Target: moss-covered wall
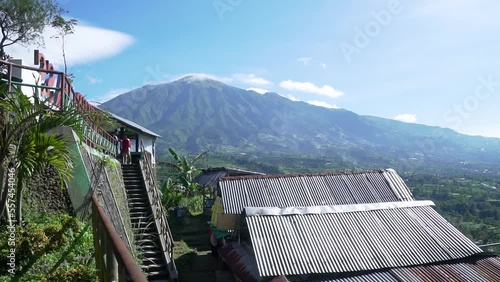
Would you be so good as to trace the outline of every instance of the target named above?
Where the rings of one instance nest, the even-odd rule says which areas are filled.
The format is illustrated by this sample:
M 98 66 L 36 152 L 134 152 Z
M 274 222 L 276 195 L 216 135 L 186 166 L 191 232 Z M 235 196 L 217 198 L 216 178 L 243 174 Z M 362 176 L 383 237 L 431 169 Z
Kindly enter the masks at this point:
M 65 135 L 72 148 L 75 155 L 75 165 L 73 173 L 73 177 L 68 184 L 67 194 L 76 213 L 80 215 L 85 214 L 90 211 L 90 196 L 93 192 L 108 217 L 113 224 L 117 232 L 131 252 L 135 255 L 137 255 L 132 241 L 133 235 L 131 227 L 127 198 L 120 165 L 119 161 L 96 150 L 80 142 L 78 138 L 70 128 L 59 128 L 54 131 Z
M 26 185 L 26 189 L 23 190 L 23 208 L 23 212 L 26 213 L 26 212 L 40 215 L 44 213 L 52 214 L 59 213 L 73 214 L 74 210 L 68 193 L 68 190 L 61 186 L 58 178 L 57 173 L 53 167 L 47 167 L 44 171 L 28 180 Z

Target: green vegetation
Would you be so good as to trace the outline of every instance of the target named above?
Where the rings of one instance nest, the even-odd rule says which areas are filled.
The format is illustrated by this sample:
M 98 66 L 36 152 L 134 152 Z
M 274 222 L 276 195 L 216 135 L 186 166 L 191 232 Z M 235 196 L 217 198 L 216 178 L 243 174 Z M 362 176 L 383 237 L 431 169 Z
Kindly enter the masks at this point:
M 57 31 L 57 35 L 53 37 L 61 39 L 61 49 L 63 58 L 64 66 L 64 73 L 71 79 L 73 79 L 73 75 L 68 75 L 67 70 L 66 48 L 65 47 L 66 40 L 66 36 L 74 33 L 74 27 L 77 23 L 77 19 L 71 19 L 67 20 L 65 19 L 60 15 L 56 15 L 52 21 L 51 24 Z
M 0 59 L 4 59 L 8 56 L 5 53 L 5 47 L 16 44 L 43 44 L 43 40 L 42 33 L 46 26 L 51 24 L 56 18 L 61 16 L 64 12 L 57 2 L 52 0 L 0 0 L 0 26 L 1 30 L 0 49 Z
M 0 210 L 0 218 L 6 209 L 8 215 L 6 219 L 10 220 L 15 218 L 20 225 L 22 221 L 22 194 L 26 181 L 37 173 L 44 170 L 46 166 L 52 166 L 57 172 L 61 186 L 72 177 L 73 156 L 64 135 L 50 132 L 56 127 L 65 126 L 72 128 L 78 136 L 83 136 L 83 130 L 81 113 L 73 108 L 62 111 L 56 111 L 49 108 L 38 97 L 37 90 L 33 96 L 33 102 L 18 89 L 12 92 L 7 92 L 5 83 L 0 89 L 0 106 L 8 117 L 2 127 L 3 133 L 0 137 L 0 183 L 4 183 L 0 188 L 1 193 Z M 8 171 L 17 181 L 10 184 L 16 187 L 15 216 L 8 214 L 7 203 L 13 203 L 12 194 L 8 194 L 9 188 L 6 178 Z
M 0 226 L 0 274 L 0 281 L 51 281 L 58 282 L 77 281 L 88 282 L 97 280 L 93 250 L 93 238 L 91 225 L 80 221 L 74 217 L 62 214 L 37 214 L 27 217 L 27 223 L 23 226 L 17 226 L 15 231 L 16 265 L 16 274 L 13 278 L 7 272 L 9 268 L 7 257 L 12 246 L 8 245 L 9 232 L 6 225 Z
M 161 187 L 161 191 L 163 196 L 162 201 L 166 208 L 173 208 L 177 207 L 186 208 L 193 213 L 201 213 L 203 205 L 203 196 L 199 186 L 197 183 L 193 182 L 193 180 L 200 171 L 195 165 L 198 160 L 206 154 L 206 152 L 197 155 L 190 160 L 187 156 L 181 156 L 171 148 L 169 150 L 173 162 L 163 162 L 163 165 L 167 168 L 169 177 L 166 179 L 159 179 L 164 182 Z
M 492 188 L 500 187 L 500 180 L 494 179 L 487 180 L 482 177 L 456 178 L 441 177 L 430 175 L 409 175 L 407 178 L 408 185 L 412 188 L 412 193 L 416 199 L 425 199 L 434 201 L 438 211 L 463 233 L 478 244 L 500 243 L 500 190 Z M 500 246 L 492 249 L 500 254 Z

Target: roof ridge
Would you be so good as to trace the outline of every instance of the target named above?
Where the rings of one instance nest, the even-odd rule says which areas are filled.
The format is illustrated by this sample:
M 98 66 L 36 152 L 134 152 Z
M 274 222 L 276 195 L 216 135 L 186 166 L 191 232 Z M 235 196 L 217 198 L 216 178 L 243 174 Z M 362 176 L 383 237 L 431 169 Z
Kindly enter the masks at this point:
M 381 169 L 361 171 L 345 171 L 329 172 L 307 173 L 302 173 L 280 174 L 256 175 L 231 176 L 228 176 L 220 178 L 220 181 L 228 181 L 242 179 L 263 179 L 284 178 L 303 177 L 322 176 L 326 176 L 349 175 L 363 174 L 374 173 L 381 173 L 386 172 L 392 170 L 390 167 L 386 169 Z
M 436 205 L 432 201 L 426 200 L 421 200 L 417 201 L 389 202 L 369 203 L 359 204 L 337 205 L 310 206 L 300 207 L 245 207 L 245 217 L 258 216 L 284 216 L 297 215 L 320 214 L 342 213 L 355 212 L 365 212 L 377 210 L 381 210 L 405 208 L 410 208 L 426 206 L 432 206 Z

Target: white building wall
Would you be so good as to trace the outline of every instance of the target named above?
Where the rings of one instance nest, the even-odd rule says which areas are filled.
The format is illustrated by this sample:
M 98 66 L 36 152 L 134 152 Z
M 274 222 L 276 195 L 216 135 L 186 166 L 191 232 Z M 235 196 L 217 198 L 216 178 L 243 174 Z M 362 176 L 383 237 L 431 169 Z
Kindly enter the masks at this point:
M 153 147 L 155 146 L 155 138 L 150 136 L 142 135 L 141 134 L 139 138 L 142 140 L 145 150 L 151 153 L 152 157 L 152 161 L 154 165 L 155 163 L 155 154 L 156 148 Z M 154 148 L 154 151 L 153 149 Z

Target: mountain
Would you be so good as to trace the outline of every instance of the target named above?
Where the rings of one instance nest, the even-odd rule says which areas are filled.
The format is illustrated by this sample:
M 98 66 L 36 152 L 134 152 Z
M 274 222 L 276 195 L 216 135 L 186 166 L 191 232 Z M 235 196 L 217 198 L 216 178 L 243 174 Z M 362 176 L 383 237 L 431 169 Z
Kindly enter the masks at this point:
M 260 94 L 227 85 L 219 81 L 189 76 L 173 82 L 159 85 L 148 85 L 121 95 L 101 105 L 100 107 L 138 123 L 162 135 L 158 148 L 164 150 L 169 147 L 194 152 L 209 149 L 214 152 L 265 154 L 272 153 L 331 156 L 354 162 L 369 162 L 385 167 L 402 163 L 424 166 L 433 163 L 446 163 L 459 166 L 468 163 L 481 163 L 498 166 L 500 162 L 500 139 L 462 135 L 450 129 L 407 123 L 370 116 L 363 116 L 344 109 L 329 109 L 287 99 L 275 93 Z

